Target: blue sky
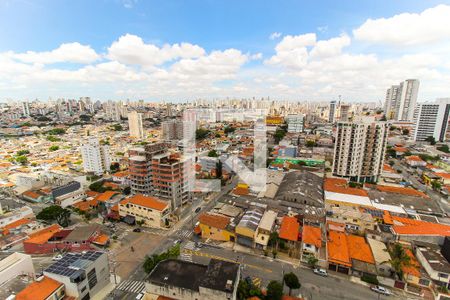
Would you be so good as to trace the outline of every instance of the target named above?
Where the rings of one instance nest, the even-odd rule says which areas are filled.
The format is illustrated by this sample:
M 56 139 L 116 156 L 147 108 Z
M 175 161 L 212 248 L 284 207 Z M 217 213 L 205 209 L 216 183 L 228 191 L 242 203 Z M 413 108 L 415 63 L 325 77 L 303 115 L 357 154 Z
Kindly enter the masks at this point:
M 450 73 L 450 62 L 446 58 L 450 33 L 436 28 L 448 25 L 450 1 L 144 1 L 140 0 L 58 1 L 5 0 L 0 3 L 0 67 L 7 71 L 0 75 L 0 99 L 79 97 L 87 94 L 99 99 L 143 98 L 149 100 L 172 100 L 206 98 L 269 96 L 281 99 L 300 100 L 329 100 L 341 94 L 349 101 L 374 101 L 382 99 L 387 86 L 410 77 L 418 77 L 422 83 L 419 96 L 425 99 L 450 96 L 446 82 Z M 430 29 L 419 31 L 417 41 L 412 41 L 411 33 L 402 37 L 405 30 L 420 22 Z M 336 50 L 312 54 L 320 41 L 328 41 L 334 38 L 340 38 L 336 43 L 324 44 L 325 49 L 336 46 Z M 192 46 L 181 49 L 163 49 L 185 42 Z M 400 38 L 389 36 L 383 38 L 377 28 L 393 35 L 397 29 Z M 154 53 L 162 57 L 155 62 L 148 58 Z M 56 52 L 51 52 L 64 44 L 70 45 Z M 381 22 L 370 26 L 369 19 Z M 315 34 L 314 39 L 308 40 L 307 34 Z M 149 49 L 148 44 L 161 50 Z M 437 24 L 428 26 L 431 20 Z M 410 13 L 400 18 L 395 16 Z M 32 50 L 32 56 L 25 54 Z M 387 70 L 387 66 L 397 65 Z M 146 57 L 140 57 L 144 51 Z

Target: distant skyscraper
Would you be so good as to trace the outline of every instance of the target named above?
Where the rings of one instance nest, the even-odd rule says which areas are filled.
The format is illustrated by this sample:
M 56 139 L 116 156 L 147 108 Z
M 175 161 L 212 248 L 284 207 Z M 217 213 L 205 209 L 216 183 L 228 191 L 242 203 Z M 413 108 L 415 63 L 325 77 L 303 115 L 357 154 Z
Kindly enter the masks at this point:
M 342 121 L 349 121 L 350 115 L 350 105 L 348 104 L 341 104 L 339 108 L 340 113 L 339 120 Z
M 332 102 L 331 100 L 329 107 L 329 111 L 328 122 L 333 123 L 334 123 L 335 119 L 336 103 L 337 102 L 333 100 Z
M 91 137 L 84 141 L 80 148 L 83 162 L 84 172 L 92 172 L 96 174 L 96 175 L 100 175 L 109 170 L 111 164 L 108 145 L 100 145 L 99 140 L 93 137 Z
M 427 137 L 432 136 L 434 137 L 436 141 L 445 141 L 446 137 L 446 132 L 448 127 L 450 108 L 450 98 L 440 98 L 442 99 L 437 99 L 435 103 L 422 103 L 418 104 L 414 113 L 414 122 L 413 137 L 414 141 L 425 141 Z
M 400 83 L 400 85 L 394 85 L 389 88 L 386 93 L 385 106 L 385 114 L 388 119 L 399 120 L 397 121 L 404 120 L 410 121 L 413 119 L 415 106 L 416 104 L 419 86 L 419 80 L 413 79 L 409 79 L 405 81 Z
M 22 102 L 23 117 L 24 116 L 30 116 L 30 112 L 29 103 L 28 101 L 26 101 Z
M 133 111 L 128 114 L 129 129 L 130 131 L 130 136 L 136 138 L 140 139 L 144 138 L 144 131 L 143 127 L 142 114 L 135 111 Z
M 346 177 L 353 181 L 364 182 L 370 182 L 377 181 L 379 176 L 382 172 L 386 147 L 388 131 L 388 126 L 386 122 L 375 122 L 373 117 L 365 117 L 352 122 L 338 122 L 335 139 L 335 145 L 333 165 L 333 175 L 341 177 Z
M 304 119 L 303 115 L 299 114 L 297 115 L 288 115 L 286 118 L 286 119 L 288 126 L 288 132 L 293 133 L 298 133 L 303 132 L 303 127 Z

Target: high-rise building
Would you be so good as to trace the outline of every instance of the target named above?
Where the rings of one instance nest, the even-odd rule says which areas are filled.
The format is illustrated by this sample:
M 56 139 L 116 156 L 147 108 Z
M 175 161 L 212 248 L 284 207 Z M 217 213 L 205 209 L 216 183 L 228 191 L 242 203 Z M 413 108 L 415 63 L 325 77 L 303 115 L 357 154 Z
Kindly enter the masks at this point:
M 397 85 L 394 85 L 386 91 L 385 107 L 384 107 L 386 118 L 390 120 L 390 119 L 401 121 L 409 121 L 413 120 L 414 111 L 416 104 L 419 86 L 419 80 L 415 79 L 409 79 Z
M 351 181 L 366 182 L 376 182 L 382 171 L 387 142 L 388 130 L 388 124 L 385 122 L 376 122 L 373 117 L 366 117 L 350 122 L 338 122 L 335 139 L 335 145 L 333 165 L 333 175 L 341 177 L 348 177 Z
M 109 152 L 109 145 L 100 145 L 99 140 L 93 137 L 90 137 L 82 143 L 80 148 L 83 162 L 84 172 L 92 172 L 97 175 L 100 175 L 109 170 L 111 163 Z
M 142 114 L 135 111 L 133 111 L 128 114 L 129 129 L 130 133 L 130 137 L 136 138 L 139 139 L 143 139 L 144 137 L 144 131 L 143 127 Z
M 181 140 L 183 137 L 183 121 L 174 119 L 162 122 L 162 136 L 164 140 L 170 140 L 168 141 L 177 140 Z
M 22 101 L 22 106 L 23 116 L 30 116 L 30 112 L 29 103 L 28 101 L 24 101 L 23 103 Z
M 190 161 L 182 158 L 179 153 L 172 154 L 172 153 L 167 152 L 165 153 L 153 156 L 152 161 L 152 179 L 154 191 L 154 195 L 166 201 L 170 201 L 172 210 L 173 212 L 191 199 L 188 183 L 188 170 Z
M 334 123 L 335 119 L 336 103 L 337 102 L 333 100 L 332 102 L 331 100 L 329 107 L 329 111 L 328 122 L 333 123 Z
M 348 104 L 341 104 L 339 108 L 340 113 L 339 120 L 342 121 L 349 121 L 350 115 L 350 107 L 352 107 Z
M 450 108 L 450 98 L 440 98 L 442 99 L 437 99 L 435 103 L 422 103 L 418 104 L 415 110 L 414 115 L 414 122 L 413 137 L 414 141 L 425 141 L 428 137 L 433 136 L 436 141 L 442 142 L 446 140 L 446 132 L 448 127 Z
M 159 154 L 164 153 L 167 149 L 165 143 L 156 143 L 152 144 L 148 144 L 143 147 L 137 147 L 129 149 L 129 177 L 131 185 L 131 194 L 140 194 L 149 195 L 153 192 L 152 177 L 152 168 L 151 161 L 153 156 Z
M 291 114 L 286 117 L 286 120 L 288 125 L 288 129 L 287 129 L 289 133 L 298 133 L 303 132 L 303 128 L 304 118 L 302 114 L 294 115 Z

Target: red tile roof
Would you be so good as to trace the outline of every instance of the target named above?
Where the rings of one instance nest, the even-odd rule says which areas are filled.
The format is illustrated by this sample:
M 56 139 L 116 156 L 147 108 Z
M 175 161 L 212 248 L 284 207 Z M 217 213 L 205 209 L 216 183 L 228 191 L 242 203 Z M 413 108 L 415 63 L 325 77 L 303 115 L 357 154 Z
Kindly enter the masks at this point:
M 304 226 L 303 227 L 302 236 L 302 240 L 303 242 L 308 244 L 313 245 L 318 248 L 320 248 L 322 244 L 321 239 L 321 230 L 319 227 L 315 227 L 307 225 L 306 225 Z
M 354 195 L 359 196 L 363 196 L 367 197 L 368 195 L 367 191 L 363 189 L 354 188 L 348 187 L 348 185 L 347 180 L 338 178 L 326 178 L 324 182 L 324 190 L 327 191 L 337 193 Z
M 422 235 L 441 236 L 445 237 L 446 236 L 450 236 L 450 225 L 448 225 L 437 223 L 433 223 L 420 220 L 405 218 L 394 216 L 392 216 L 395 225 L 392 228 L 396 234 L 403 235 Z
M 372 254 L 370 246 L 367 244 L 364 237 L 353 235 L 348 235 L 347 238 L 349 252 L 350 258 L 372 264 L 375 264 L 374 258 Z
M 299 231 L 299 229 L 300 225 L 295 217 L 284 216 L 282 220 L 281 226 L 279 232 L 279 237 L 286 240 L 294 241 L 298 241 Z
M 199 216 L 199 222 L 202 224 L 216 228 L 221 229 L 226 229 L 226 226 L 230 223 L 230 219 L 228 217 L 217 215 L 206 213 L 204 213 Z
M 134 196 L 121 201 L 120 203 L 121 205 L 125 205 L 128 203 L 157 210 L 162 211 L 166 209 L 169 205 L 167 202 L 162 201 L 157 198 L 149 196 L 145 196 L 140 194 L 138 194 Z
M 40 281 L 36 281 L 30 284 L 24 289 L 17 294 L 15 300 L 44 300 L 48 298 L 64 284 L 48 277 L 44 276 L 44 278 Z
M 400 194 L 404 195 L 421 197 L 426 198 L 430 198 L 424 193 L 419 191 L 412 188 L 402 187 L 389 186 L 381 185 L 377 185 L 377 189 L 380 191 L 390 193 Z
M 344 233 L 331 230 L 328 233 L 327 249 L 328 255 L 328 260 L 329 262 L 351 267 L 351 264 L 349 252 L 347 239 L 347 235 Z
M 54 224 L 50 226 L 35 232 L 29 234 L 29 238 L 23 242 L 29 243 L 38 244 L 43 244 L 47 242 L 54 234 L 60 231 L 61 231 L 62 227 L 57 224 Z

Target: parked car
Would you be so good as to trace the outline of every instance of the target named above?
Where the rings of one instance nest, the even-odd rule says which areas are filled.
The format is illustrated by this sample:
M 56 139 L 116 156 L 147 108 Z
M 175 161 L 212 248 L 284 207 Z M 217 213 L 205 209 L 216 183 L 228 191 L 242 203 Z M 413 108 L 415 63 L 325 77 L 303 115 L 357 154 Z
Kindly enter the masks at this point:
M 132 232 L 138 232 L 138 233 L 142 231 L 141 228 L 136 228 L 132 230 L 134 231 Z
M 144 293 L 139 293 L 136 297 L 136 298 L 134 299 L 139 300 L 143 299 L 144 295 Z
M 202 248 L 203 246 L 204 245 L 200 242 L 195 242 L 195 247 L 198 248 Z
M 195 213 L 197 213 L 201 211 L 202 207 L 198 207 L 195 209 Z
M 174 241 L 174 245 L 181 244 L 182 241 L 179 239 L 178 239 Z
M 326 270 L 321 268 L 315 268 L 313 271 L 315 274 L 326 277 L 328 276 L 328 274 Z
M 12 245 L 9 245 L 2 247 L 1 250 L 8 250 L 12 248 Z
M 377 286 L 373 286 L 372 285 L 371 290 L 377 293 L 382 294 L 388 296 L 392 294 L 391 291 L 386 288 L 382 287 L 383 286 L 375 285 Z

